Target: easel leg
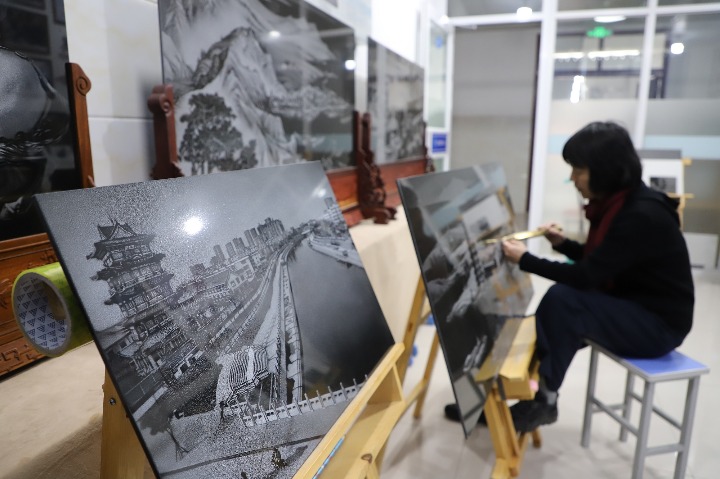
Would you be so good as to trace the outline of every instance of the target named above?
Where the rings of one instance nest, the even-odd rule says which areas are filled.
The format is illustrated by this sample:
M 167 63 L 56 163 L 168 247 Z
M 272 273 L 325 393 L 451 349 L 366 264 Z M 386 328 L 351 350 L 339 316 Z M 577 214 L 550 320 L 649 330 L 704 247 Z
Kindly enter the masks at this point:
M 417 397 L 417 401 L 414 410 L 413 417 L 418 420 L 421 416 L 427 392 L 439 347 L 439 335 L 435 332 L 428 358 L 422 382 L 423 388 Z
M 542 443 L 538 429 L 529 434 L 517 435 L 507 402 L 500 395 L 497 386 L 494 386 L 485 406 L 485 412 L 496 456 L 496 460 L 491 479 L 507 479 L 519 476 L 525 449 L 530 435 L 536 448 Z
M 417 285 L 406 327 L 403 342 L 405 348 L 401 357 L 398 362 L 398 372 L 401 382 L 404 381 L 406 372 L 412 352 L 417 331 L 423 319 L 422 312 L 425 299 L 425 288 L 422 278 L 420 278 Z
M 147 459 L 134 430 L 126 414 L 125 409 L 120 401 L 119 396 L 106 370 L 104 390 L 103 416 L 101 446 L 101 479 L 143 479 Z

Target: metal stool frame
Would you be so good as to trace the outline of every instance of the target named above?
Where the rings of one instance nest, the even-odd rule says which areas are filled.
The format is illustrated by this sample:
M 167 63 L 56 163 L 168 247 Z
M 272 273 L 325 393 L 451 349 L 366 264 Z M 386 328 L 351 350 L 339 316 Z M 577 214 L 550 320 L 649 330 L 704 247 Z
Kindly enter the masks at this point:
M 589 448 L 592 414 L 598 412 L 604 412 L 621 425 L 619 441 L 626 442 L 628 431 L 636 436 L 637 440 L 632 471 L 632 479 L 642 479 L 645 458 L 651 455 L 678 452 L 673 479 L 682 479 L 685 475 L 699 387 L 700 376 L 709 372 L 709 368 L 676 351 L 657 359 L 631 359 L 619 357 L 589 340 L 585 342 L 591 347 L 591 355 L 581 442 L 582 447 Z M 623 403 L 610 405 L 602 402 L 595 395 L 595 391 L 599 352 L 603 354 L 627 370 L 627 376 Z M 674 380 L 688 380 L 688 385 L 682 421 L 678 421 L 653 404 L 656 383 Z M 654 412 L 680 431 L 680 442 L 652 447 L 647 446 L 651 417 Z M 636 428 L 631 422 L 631 413 L 632 398 L 642 403 L 639 424 Z M 633 391 L 634 382 L 636 375 L 645 381 L 643 394 L 639 395 Z M 617 410 L 621 411 L 622 415 L 618 414 Z

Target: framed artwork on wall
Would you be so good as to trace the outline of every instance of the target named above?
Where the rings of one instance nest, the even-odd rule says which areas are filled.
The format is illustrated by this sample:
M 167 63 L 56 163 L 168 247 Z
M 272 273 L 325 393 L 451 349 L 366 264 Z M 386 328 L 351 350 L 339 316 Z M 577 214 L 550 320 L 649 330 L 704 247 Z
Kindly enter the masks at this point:
M 379 165 L 422 157 L 425 153 L 423 112 L 424 98 L 424 71 L 421 67 L 373 40 L 368 38 L 368 110 L 373 119 L 372 147 Z
M 61 30 L 52 35 L 65 35 L 65 26 L 53 24 L 49 27 L 46 16 L 4 6 L 0 3 L 0 72 L 14 71 L 14 75 L 3 75 L 1 79 L 3 95 L 0 102 L 0 241 L 44 232 L 42 224 L 32 210 L 31 195 L 42 192 L 80 188 L 82 175 L 73 155 L 64 154 L 73 144 L 74 127 L 71 121 L 68 85 L 64 72 L 54 72 L 51 59 L 56 55 L 67 62 L 67 52 L 50 52 L 49 28 Z
M 642 158 L 643 172 L 643 181 L 650 187 L 670 195 L 680 196 L 684 194 L 684 165 L 682 159 L 662 159 Z
M 159 0 L 159 7 L 164 82 L 174 87 L 178 161 L 185 175 L 191 175 L 317 160 L 328 170 L 352 165 L 352 114 L 354 106 L 354 72 L 346 67 L 346 61 L 354 58 L 355 38 L 351 28 L 302 0 L 243 0 L 214 2 L 204 6 L 176 0 Z

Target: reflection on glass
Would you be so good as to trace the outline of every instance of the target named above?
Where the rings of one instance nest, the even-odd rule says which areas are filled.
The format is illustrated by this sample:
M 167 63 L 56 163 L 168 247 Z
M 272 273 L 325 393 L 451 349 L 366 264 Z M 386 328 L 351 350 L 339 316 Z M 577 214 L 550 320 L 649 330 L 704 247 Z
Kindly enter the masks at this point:
M 367 86 L 368 110 L 372 119 L 372 148 L 375 153 L 375 162 L 380 163 L 390 163 L 402 160 L 421 157 L 423 153 L 424 69 L 370 38 L 368 38 L 368 82 Z
M 204 225 L 203 221 L 198 216 L 193 216 L 186 220 L 183 224 L 183 229 L 188 235 L 193 236 L 200 232 L 203 229 Z

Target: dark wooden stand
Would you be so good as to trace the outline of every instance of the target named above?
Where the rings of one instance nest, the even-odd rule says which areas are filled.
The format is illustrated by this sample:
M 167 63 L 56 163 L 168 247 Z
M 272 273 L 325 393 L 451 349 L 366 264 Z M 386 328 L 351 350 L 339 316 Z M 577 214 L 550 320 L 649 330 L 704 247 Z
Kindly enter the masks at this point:
M 385 206 L 387 195 L 384 182 L 381 175 L 380 169 L 374 160 L 374 154 L 371 148 L 371 119 L 368 113 L 363 114 L 361 118 L 358 112 L 354 112 L 354 123 L 358 123 L 354 135 L 354 149 L 358 180 L 358 199 L 363 218 L 374 218 L 375 223 L 386 224 L 396 216 L 396 208 Z
M 13 284 L 18 274 L 24 270 L 58 261 L 55 253 L 46 234 L 42 233 L 23 237 L 0 241 L 0 376 L 15 370 L 43 357 L 29 345 L 21 333 L 13 314 L 11 293 Z M 73 142 L 75 150 L 76 168 L 80 175 L 82 187 L 93 187 L 94 183 L 87 110 L 86 95 L 91 87 L 91 82 L 78 64 L 66 63 L 66 75 L 68 83 L 71 122 L 75 125 Z
M 173 86 L 164 84 L 155 86 L 148 100 L 148 106 L 153 115 L 156 161 L 150 177 L 156 179 L 164 179 L 184 176 L 179 166 L 177 154 Z

